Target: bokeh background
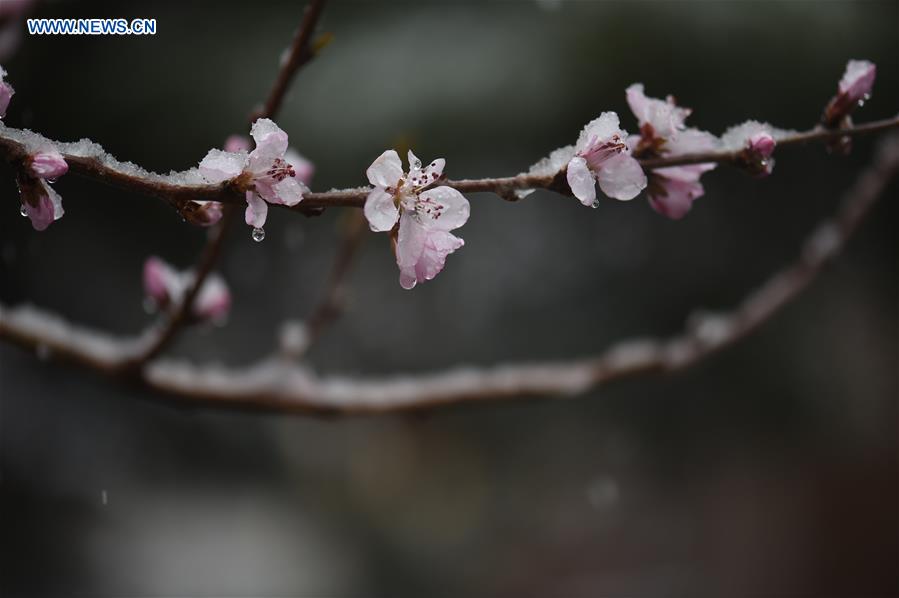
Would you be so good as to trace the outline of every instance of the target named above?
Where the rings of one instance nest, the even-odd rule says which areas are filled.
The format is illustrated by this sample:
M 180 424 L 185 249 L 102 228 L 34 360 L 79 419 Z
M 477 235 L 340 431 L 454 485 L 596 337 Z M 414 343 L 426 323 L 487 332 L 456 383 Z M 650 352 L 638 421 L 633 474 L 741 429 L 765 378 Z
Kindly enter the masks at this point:
M 810 289 L 751 338 L 682 375 L 641 379 L 604 388 L 579 399 L 447 409 L 423 415 L 322 419 L 188 407 L 0 345 L 0 587 L 3 596 L 894 596 L 899 594 L 899 523 L 896 185 L 840 258 Z M 814 125 L 850 57 L 877 61 L 879 81 L 859 120 L 893 116 L 899 103 L 898 2 L 355 2 L 332 0 L 321 23 L 335 40 L 298 78 L 277 121 L 317 167 L 314 189 L 362 185 L 365 167 L 386 147 L 411 144 L 425 161 L 443 155 L 453 178 L 513 174 L 575 137 L 583 124 L 605 109 L 618 110 L 626 128 L 636 128 L 623 98 L 626 85 L 641 80 L 652 95 L 672 94 L 695 111 L 689 122 L 714 133 L 750 117 L 794 129 Z M 726 167 L 705 177 L 707 193 L 681 223 L 652 213 L 644 198 L 589 209 L 543 191 L 515 205 L 472 193 L 472 220 L 460 231 L 467 244 L 434 282 L 403 292 L 385 235 L 369 235 L 352 273 L 349 310 L 307 357 L 324 374 L 376 374 L 593 354 L 625 336 L 674 334 L 694 308 L 727 309 L 796 254 L 805 235 L 829 212 L 873 150 L 874 140 L 861 138 L 849 158 L 830 156 L 820 147 L 779 151 L 774 176 L 758 181 Z M 17 91 L 5 122 L 69 141 L 88 135 L 117 156 L 162 172 L 190 167 L 228 135 L 246 131 L 246 114 L 264 97 L 301 13 L 301 2 L 45 2 L 36 16 L 153 17 L 159 25 L 154 37 L 28 37 L 4 64 Z M 29 302 L 100 329 L 135 334 L 152 320 L 142 309 L 141 266 L 150 253 L 187 268 L 205 237 L 157 200 L 130 196 L 69 175 L 56 184 L 65 199 L 66 217 L 39 234 L 22 218 L 10 169 L 0 167 L 0 300 L 11 305 Z M 220 268 L 236 297 L 229 324 L 183 335 L 172 353 L 239 365 L 266 355 L 276 343 L 280 321 L 302 319 L 317 301 L 334 252 L 341 215 L 337 210 L 314 219 L 272 211 L 264 243 L 254 243 L 242 225 L 232 230 Z

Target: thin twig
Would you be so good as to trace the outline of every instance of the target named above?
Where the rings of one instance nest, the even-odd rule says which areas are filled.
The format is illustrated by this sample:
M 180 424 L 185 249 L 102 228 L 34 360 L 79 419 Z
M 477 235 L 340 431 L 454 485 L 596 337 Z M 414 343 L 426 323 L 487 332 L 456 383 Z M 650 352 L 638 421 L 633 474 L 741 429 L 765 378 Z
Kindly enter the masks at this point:
M 668 340 L 634 339 L 621 342 L 596 357 L 563 362 L 510 365 L 484 369 L 466 368 L 432 374 L 375 379 L 321 378 L 304 367 L 275 357 L 243 369 L 193 365 L 186 362 L 153 361 L 141 373 L 142 381 L 151 388 L 188 403 L 205 402 L 211 406 L 312 413 L 381 413 L 426 409 L 463 403 L 551 396 L 571 396 L 614 381 L 650 374 L 679 372 L 746 337 L 807 288 L 821 270 L 839 254 L 899 170 L 899 137 L 893 136 L 882 145 L 871 166 L 865 169 L 845 195 L 839 215 L 819 225 L 803 246 L 796 263 L 777 273 L 728 314 L 695 316 L 684 333 Z M 0 306 L 0 337 L 35 351 L 44 346 L 47 357 L 61 359 L 106 372 L 114 372 L 138 340 L 122 340 L 73 327 L 51 315 L 25 306 L 12 310 Z
M 307 348 L 313 344 L 320 336 L 325 328 L 339 316 L 342 310 L 345 299 L 345 278 L 349 273 L 352 262 L 368 229 L 366 221 L 361 213 L 355 212 L 348 216 L 348 221 L 344 223 L 343 237 L 328 278 L 325 294 L 306 320 L 306 330 L 308 335 Z
M 180 302 L 163 323 L 153 341 L 147 345 L 146 349 L 134 358 L 122 365 L 125 370 L 142 366 L 159 355 L 173 342 L 181 328 L 190 321 L 194 302 L 218 259 L 221 254 L 228 227 L 235 212 L 235 206 L 224 206 L 222 218 L 210 232 L 194 268 L 194 277 L 189 288 Z
M 231 219 L 236 207 L 232 205 L 225 205 L 222 219 L 215 229 L 211 232 L 196 264 L 194 278 L 190 287 L 181 302 L 166 321 L 156 338 L 136 360 L 127 363 L 139 368 L 160 354 L 173 342 L 179 331 L 190 319 L 194 302 L 220 255 Z M 279 109 L 288 88 L 299 68 L 312 57 L 309 42 L 326 0 L 313 0 L 304 12 L 304 16 L 293 42 L 289 56 L 280 69 L 278 76 L 270 92 L 263 111 L 258 117 L 273 117 Z M 251 116 L 251 122 L 256 119 Z
M 326 0 L 312 0 L 305 10 L 303 18 L 294 38 L 288 55 L 282 64 L 272 88 L 262 110 L 254 114 L 250 118 L 251 122 L 263 117 L 272 118 L 276 115 L 280 108 L 294 76 L 299 69 L 314 57 L 311 45 L 312 36 L 323 11 Z

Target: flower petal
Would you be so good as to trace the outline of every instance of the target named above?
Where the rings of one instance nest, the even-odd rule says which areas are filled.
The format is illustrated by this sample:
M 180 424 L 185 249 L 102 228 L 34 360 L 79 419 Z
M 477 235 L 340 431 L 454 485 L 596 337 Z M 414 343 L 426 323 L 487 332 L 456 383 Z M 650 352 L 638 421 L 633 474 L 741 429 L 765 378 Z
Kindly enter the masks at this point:
M 227 152 L 248 152 L 251 148 L 250 140 L 247 136 L 234 134 L 229 136 L 226 140 L 223 149 Z
M 445 231 L 423 227 L 414 217 L 407 213 L 401 218 L 397 244 L 397 262 L 400 269 L 400 285 L 406 289 L 411 289 L 419 282 L 429 281 L 442 271 L 447 256 L 464 245 L 464 241 Z
M 449 231 L 460 227 L 466 223 L 470 214 L 470 205 L 467 199 L 456 189 L 446 186 L 440 186 L 420 193 L 415 205 L 415 212 L 425 227 L 436 230 Z
M 442 176 L 446 162 L 444 158 L 437 158 L 422 169 L 422 174 L 425 179 L 429 180 L 429 184 L 431 184 Z
M 256 119 L 251 128 L 251 134 L 256 144 L 256 148 L 253 153 L 270 156 L 272 159 L 284 156 L 288 146 L 288 135 L 274 123 L 271 119 L 266 118 Z
M 38 231 L 44 231 L 50 224 L 64 215 L 61 196 L 49 185 L 44 182 L 43 179 L 38 179 L 35 189 L 37 198 L 32 200 L 37 205 L 32 205 L 31 201 L 25 201 L 23 204 L 27 215 L 31 221 L 33 228 Z
M 268 204 L 262 198 L 252 191 L 248 191 L 246 194 L 247 207 L 245 211 L 245 220 L 247 224 L 255 228 L 262 228 L 266 221 L 268 209 Z
M 659 213 L 669 218 L 677 220 L 682 218 L 691 208 L 693 201 L 704 194 L 704 188 L 698 180 L 688 181 L 667 178 L 659 175 L 654 182 L 662 189 L 650 194 L 650 205 Z
M 589 170 L 585 159 L 579 156 L 576 156 L 569 161 L 566 174 L 568 183 L 575 197 L 579 200 L 586 206 L 592 206 L 596 198 L 595 180 L 592 171 Z
M 289 176 L 269 187 L 273 195 L 270 197 L 262 196 L 272 203 L 293 206 L 299 203 L 303 198 L 304 193 L 309 192 L 308 188 L 295 178 Z
M 850 60 L 847 64 L 846 70 L 838 86 L 839 92 L 847 97 L 848 102 L 854 104 L 870 95 L 876 75 L 876 67 L 874 63 L 866 60 Z
M 236 153 L 223 151 L 218 149 L 211 149 L 199 164 L 199 169 L 202 176 L 210 183 L 217 183 L 228 180 L 240 175 L 247 163 L 247 154 L 240 152 Z
M 314 164 L 303 156 L 293 148 L 289 147 L 285 153 L 284 158 L 294 169 L 297 179 L 302 183 L 306 185 L 310 185 L 315 169 Z
M 383 232 L 390 231 L 396 223 L 399 217 L 399 213 L 392 195 L 386 192 L 381 188 L 375 188 L 369 193 L 364 206 L 364 214 L 369 224 L 371 230 L 377 232 Z
M 576 151 L 580 153 L 589 151 L 594 144 L 599 143 L 603 143 L 609 140 L 614 136 L 617 135 L 623 140 L 627 138 L 626 133 L 621 130 L 618 114 L 614 112 L 603 112 L 599 117 L 586 124 L 580 134 L 576 146 Z
M 30 158 L 30 169 L 33 175 L 39 178 L 44 178 L 55 179 L 65 174 L 68 170 L 68 166 L 63 157 L 58 150 L 52 148 L 36 152 Z
M 626 89 L 626 99 L 632 111 L 637 118 L 641 127 L 647 124 L 651 125 L 656 134 L 664 138 L 670 137 L 676 132 L 684 127 L 684 122 L 691 112 L 691 109 L 678 107 L 670 96 L 664 100 L 648 97 L 644 94 L 644 86 L 640 83 L 634 83 Z
M 387 150 L 380 155 L 371 165 L 366 172 L 369 181 L 373 186 L 384 188 L 396 186 L 398 182 L 403 176 L 402 164 L 400 158 L 395 150 Z
M 647 178 L 642 168 L 636 159 L 626 154 L 617 154 L 604 161 L 597 175 L 599 185 L 604 194 L 612 198 L 620 200 L 630 200 L 637 196 L 647 185 Z
M 407 159 L 409 167 L 410 172 L 414 170 L 420 170 L 422 165 L 421 161 L 414 153 L 410 148 L 407 153 Z
M 414 287 L 417 282 L 415 267 L 423 251 L 427 230 L 413 217 L 407 212 L 402 215 L 397 238 L 396 251 L 397 264 L 400 270 L 400 283 L 403 288 L 408 290 Z

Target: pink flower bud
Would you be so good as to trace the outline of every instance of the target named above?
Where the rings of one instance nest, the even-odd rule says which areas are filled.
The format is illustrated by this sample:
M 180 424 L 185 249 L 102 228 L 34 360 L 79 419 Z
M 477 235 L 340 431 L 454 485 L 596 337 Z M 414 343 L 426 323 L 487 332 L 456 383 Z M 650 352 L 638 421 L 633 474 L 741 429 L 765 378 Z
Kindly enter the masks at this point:
M 845 72 L 838 85 L 838 93 L 831 100 L 825 110 L 823 120 L 825 125 L 832 127 L 837 126 L 857 107 L 870 97 L 876 75 L 876 65 L 870 61 L 862 60 L 849 60 Z
M 221 276 L 214 274 L 207 278 L 196 299 L 193 308 L 193 312 L 195 316 L 201 319 L 207 319 L 220 321 L 227 317 L 231 304 L 231 297 L 230 292 L 225 282 Z
M 143 270 L 143 284 L 145 293 L 157 306 L 162 307 L 167 306 L 171 299 L 169 289 L 174 286 L 179 286 L 177 273 L 167 264 L 159 258 L 155 256 L 150 256 L 145 262 Z
M 4 117 L 8 106 L 12 97 L 15 93 L 13 88 L 10 84 L 5 82 L 4 79 L 6 73 L 4 69 L 0 66 L 0 118 Z
M 222 203 L 214 201 L 194 201 L 189 202 L 180 209 L 180 213 L 186 220 L 192 224 L 205 227 L 213 226 L 221 220 L 223 213 Z
M 760 132 L 753 135 L 747 140 L 746 149 L 744 153 L 748 165 L 752 174 L 759 177 L 765 177 L 772 173 L 774 165 L 774 160 L 772 157 L 776 144 L 774 137 L 770 134 L 766 132 Z
M 839 94 L 846 96 L 848 102 L 852 104 L 856 104 L 868 98 L 871 93 L 876 75 L 876 65 L 866 60 L 850 60 L 847 65 L 846 70 L 838 86 Z
M 150 256 L 145 262 L 143 272 L 143 285 L 146 296 L 158 307 L 164 309 L 180 304 L 194 281 L 194 272 L 179 272 L 156 256 Z M 205 280 L 194 301 L 191 314 L 197 319 L 223 320 L 227 316 L 231 303 L 230 292 L 224 280 L 220 275 L 212 273 Z
M 55 179 L 65 174 L 68 170 L 68 166 L 63 157 L 57 150 L 53 149 L 39 151 L 32 155 L 28 160 L 31 173 L 37 178 L 48 179 Z
M 760 132 L 751 136 L 747 142 L 747 150 L 763 158 L 767 158 L 771 156 L 775 148 L 776 144 L 774 137 L 770 134 L 766 132 Z

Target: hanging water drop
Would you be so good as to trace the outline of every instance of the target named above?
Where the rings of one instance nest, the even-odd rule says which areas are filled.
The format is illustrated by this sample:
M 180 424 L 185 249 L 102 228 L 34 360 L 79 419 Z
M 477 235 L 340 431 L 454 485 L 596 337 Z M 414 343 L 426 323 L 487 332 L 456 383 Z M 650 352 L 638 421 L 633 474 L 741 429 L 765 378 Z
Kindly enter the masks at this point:
M 594 209 L 596 209 L 600 207 L 600 203 L 599 199 L 595 199 L 591 205 L 590 207 Z
M 265 232 L 263 228 L 255 227 L 257 228 L 253 228 L 251 236 L 255 242 L 260 242 L 264 240 L 265 236 Z
M 28 217 L 28 215 L 25 204 L 23 202 L 20 207 L 20 215 L 23 217 Z
M 46 178 L 45 181 L 50 184 L 54 184 L 57 180 L 57 178 Z

